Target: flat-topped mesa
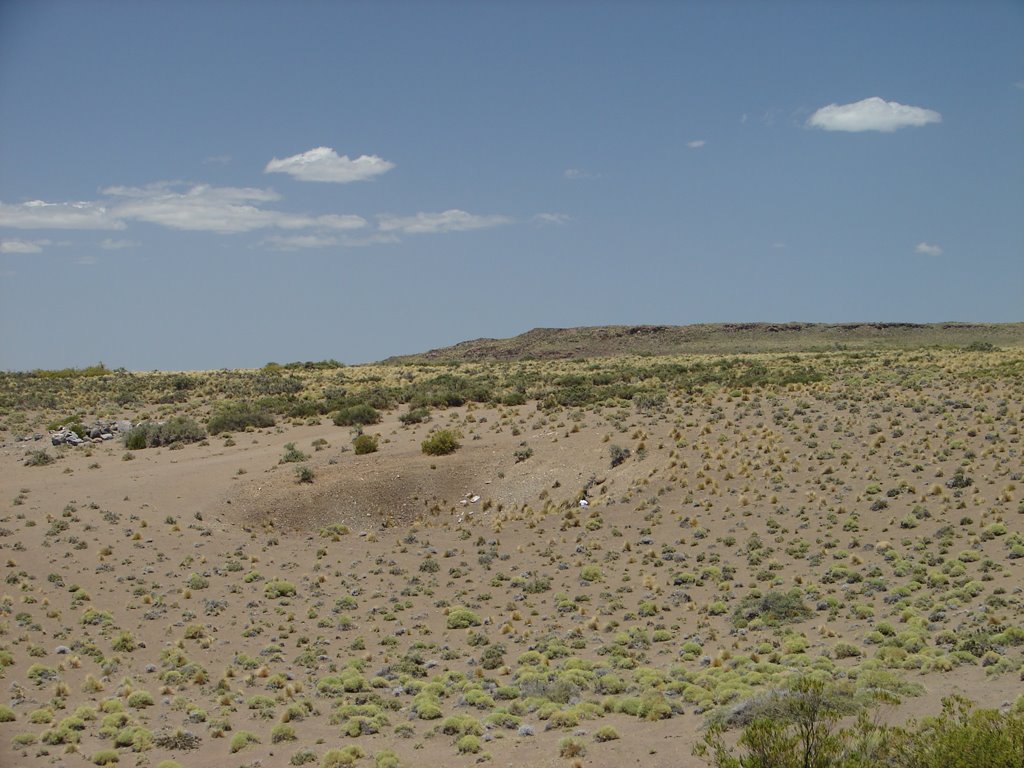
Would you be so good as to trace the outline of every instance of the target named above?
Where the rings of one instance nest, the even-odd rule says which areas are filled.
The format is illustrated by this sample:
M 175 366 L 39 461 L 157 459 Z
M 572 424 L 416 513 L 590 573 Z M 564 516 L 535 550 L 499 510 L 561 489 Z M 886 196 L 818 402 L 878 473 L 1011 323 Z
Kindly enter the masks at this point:
M 798 322 L 773 323 L 761 322 L 677 325 L 656 324 L 555 328 L 536 328 L 507 339 L 479 338 L 417 354 L 388 358 L 384 363 L 397 364 L 417 362 L 469 362 L 566 359 L 612 357 L 635 355 L 726 354 L 818 351 L 841 348 L 877 348 L 966 347 L 983 348 L 1024 346 L 1024 323 L 987 324 L 950 322 L 926 324 L 903 322 L 853 322 L 833 324 Z

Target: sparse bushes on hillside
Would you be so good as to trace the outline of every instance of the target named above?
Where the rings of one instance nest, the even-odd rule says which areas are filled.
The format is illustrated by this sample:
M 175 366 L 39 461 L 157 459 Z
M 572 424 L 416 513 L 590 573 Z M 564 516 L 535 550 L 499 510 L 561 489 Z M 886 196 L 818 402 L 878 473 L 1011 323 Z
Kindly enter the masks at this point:
M 421 447 L 423 453 L 429 455 L 435 456 L 446 455 L 453 453 L 461 446 L 459 439 L 460 435 L 455 431 L 446 429 L 435 432 L 428 438 L 422 442 Z

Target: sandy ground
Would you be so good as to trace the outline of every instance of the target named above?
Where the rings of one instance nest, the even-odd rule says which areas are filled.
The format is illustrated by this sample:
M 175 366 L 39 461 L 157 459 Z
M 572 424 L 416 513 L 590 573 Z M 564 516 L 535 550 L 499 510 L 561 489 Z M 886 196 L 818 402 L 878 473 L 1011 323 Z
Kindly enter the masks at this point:
M 26 444 L 6 443 L 0 453 L 0 544 L 6 580 L 0 617 L 0 651 L 6 652 L 0 700 L 16 718 L 0 724 L 0 765 L 84 765 L 121 735 L 120 765 L 156 765 L 169 758 L 185 766 L 286 765 L 304 748 L 322 758 L 328 749 L 357 744 L 365 755 L 353 764 L 370 766 L 383 750 L 393 750 L 403 765 L 702 766 L 690 753 L 707 714 L 801 668 L 855 680 L 874 670 L 922 688 L 885 716 L 896 722 L 937 712 L 942 695 L 958 692 L 993 708 L 1012 702 L 1021 693 L 1021 647 L 997 646 L 988 657 L 950 660 L 957 643 L 975 633 L 1022 626 L 1021 571 L 1010 551 L 1022 528 L 1018 399 L 1011 384 L 987 389 L 951 384 L 884 392 L 881 398 L 831 387 L 674 401 L 653 414 L 618 408 L 543 414 L 534 406 L 438 410 L 429 423 L 404 428 L 394 412 L 369 430 L 381 436 L 378 453 L 354 456 L 350 431 L 327 422 L 211 437 L 207 444 L 134 451 L 130 461 L 119 443 L 48 451 L 61 458 L 46 467 L 23 466 Z M 812 615 L 791 625 L 736 627 L 733 611 L 753 591 L 800 589 Z M 545 709 L 522 690 L 530 676 L 574 680 L 567 699 Z M 375 706 L 387 722 L 353 738 L 337 709 L 347 703 Z M 423 456 L 419 445 L 431 428 L 461 429 L 462 449 L 447 457 Z M 647 693 L 668 704 L 665 719 L 642 719 L 616 710 L 615 700 Z M 454 714 L 476 721 L 480 751 L 463 753 L 441 726 Z M 314 482 L 296 483 L 295 464 L 279 463 L 289 442 L 308 454 Z M 417 712 L 417 687 L 433 683 L 441 719 L 423 719 Z M 329 691 L 322 681 L 356 664 L 361 669 L 351 691 Z M 447 613 L 460 606 L 471 609 L 479 625 L 449 629 Z M 193 749 L 158 746 L 179 728 L 196 736 Z M 959 467 L 973 480 L 960 492 L 945 485 Z M 585 753 L 562 757 L 560 742 L 575 735 Z M 296 739 L 274 742 L 272 731 L 287 719 Z M 501 645 L 500 665 L 483 669 L 485 650 Z M 609 466 L 612 444 L 632 452 L 620 466 Z M 232 739 L 245 730 L 258 740 L 232 753 Z M 609 725 L 620 738 L 599 742 L 594 734 Z M 282 596 L 267 588 L 277 579 L 295 588 Z M 551 710 L 576 713 L 553 726 Z M 577 661 L 585 675 L 565 674 Z

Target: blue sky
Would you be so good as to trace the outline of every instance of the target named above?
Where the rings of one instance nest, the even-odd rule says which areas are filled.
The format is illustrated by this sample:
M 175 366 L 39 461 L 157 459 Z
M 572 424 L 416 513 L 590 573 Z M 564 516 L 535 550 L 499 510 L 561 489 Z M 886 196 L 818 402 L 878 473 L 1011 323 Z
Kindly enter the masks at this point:
M 369 361 L 484 336 L 510 336 L 536 326 L 747 321 L 1024 321 L 1024 4 L 1017 2 L 777 3 L 475 2 L 68 2 L 0 0 L 0 369 L 104 364 L 138 370 L 237 367 L 301 360 Z

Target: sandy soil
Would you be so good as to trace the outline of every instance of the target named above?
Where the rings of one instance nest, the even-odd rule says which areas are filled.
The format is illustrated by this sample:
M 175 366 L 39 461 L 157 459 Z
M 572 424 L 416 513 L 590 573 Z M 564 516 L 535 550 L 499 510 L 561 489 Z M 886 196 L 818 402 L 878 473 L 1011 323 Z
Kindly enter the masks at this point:
M 922 687 L 886 716 L 896 722 L 937 712 L 941 696 L 957 691 L 986 706 L 1001 707 L 1020 695 L 1021 647 L 997 646 L 983 659 L 951 656 L 965 636 L 1021 626 L 1021 570 L 1009 554 L 1021 530 L 1020 406 L 1012 385 L 945 384 L 873 394 L 831 386 L 674 401 L 652 414 L 621 407 L 545 414 L 534 406 L 437 410 L 428 424 L 402 427 L 395 412 L 369 430 L 381 436 L 378 453 L 354 456 L 348 428 L 302 425 L 213 437 L 205 444 L 127 452 L 116 443 L 56 451 L 51 466 L 24 466 L 25 444 L 6 443 L 0 453 L 0 544 L 6 582 L 0 619 L 0 650 L 6 653 L 1 700 L 16 718 L 0 724 L 0 765 L 89 765 L 98 751 L 117 748 L 121 765 L 156 765 L 171 758 L 186 766 L 285 765 L 298 753 L 357 745 L 366 754 L 353 764 L 370 766 L 383 750 L 393 750 L 403 765 L 660 766 L 702 766 L 691 754 L 706 715 L 802 668 L 856 681 L 875 671 Z M 792 624 L 736 626 L 733 612 L 753 590 L 799 590 L 812 615 Z M 461 429 L 463 447 L 450 457 L 423 456 L 419 445 L 431 428 Z M 469 716 L 479 731 L 479 752 L 459 753 L 457 735 L 441 730 L 450 715 Z M 383 720 L 353 738 L 338 707 L 371 704 Z M 663 720 L 617 712 L 616 700 L 647 695 L 667 705 Z M 295 464 L 279 463 L 289 442 L 308 454 L 314 482 L 296 483 Z M 416 688 L 433 684 L 440 719 L 421 718 Z M 180 729 L 196 736 L 194 749 L 159 746 L 159 739 Z M 352 690 L 331 691 L 323 681 L 357 664 Z M 471 609 L 479 625 L 448 628 L 456 607 Z M 575 735 L 586 753 L 562 757 L 559 742 Z M 945 485 L 959 468 L 973 481 L 959 492 Z M 272 730 L 287 720 L 296 739 L 273 742 Z M 259 740 L 232 753 L 232 739 L 245 730 Z M 632 452 L 620 466 L 609 466 L 612 444 Z M 484 669 L 486 649 L 501 645 L 500 664 Z M 594 734 L 609 725 L 620 738 L 599 742 Z M 277 579 L 295 588 L 283 595 L 268 588 Z

